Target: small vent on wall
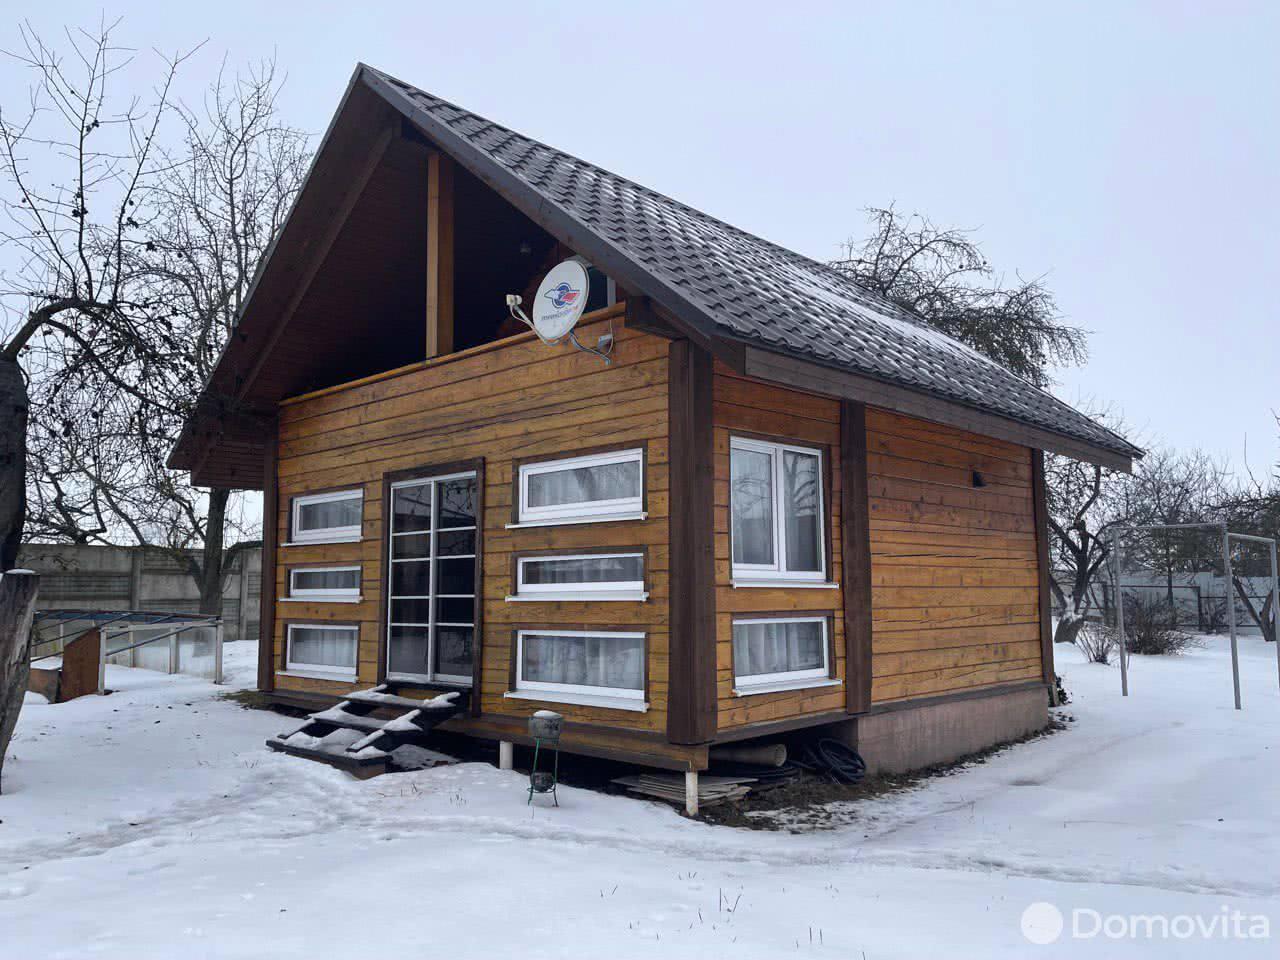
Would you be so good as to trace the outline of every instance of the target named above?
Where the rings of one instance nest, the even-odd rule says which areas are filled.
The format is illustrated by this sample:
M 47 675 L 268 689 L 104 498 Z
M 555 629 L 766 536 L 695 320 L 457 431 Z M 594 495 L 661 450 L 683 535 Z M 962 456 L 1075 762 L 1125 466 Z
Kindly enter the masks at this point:
M 982 488 L 987 485 L 984 477 L 982 473 L 976 470 L 972 471 L 972 486 L 975 488 Z

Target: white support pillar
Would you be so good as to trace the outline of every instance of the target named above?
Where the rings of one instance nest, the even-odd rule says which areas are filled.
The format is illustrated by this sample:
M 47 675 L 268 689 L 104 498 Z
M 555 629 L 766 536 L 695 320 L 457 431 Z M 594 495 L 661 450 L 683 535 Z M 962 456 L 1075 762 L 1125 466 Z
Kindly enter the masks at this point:
M 1224 566 L 1226 605 L 1230 636 L 1230 647 L 1232 663 L 1234 698 L 1234 706 L 1236 710 L 1242 709 L 1239 669 L 1237 630 L 1235 612 L 1234 578 L 1231 551 L 1230 534 L 1225 522 L 1222 526 L 1222 553 Z
M 499 770 L 512 770 L 514 765 L 514 746 L 513 742 L 507 741 L 499 741 Z
M 223 621 L 219 619 L 214 628 L 214 684 L 223 684 L 224 625 Z
M 685 771 L 685 805 L 686 813 L 691 816 L 696 816 L 699 811 L 699 773 L 694 770 Z

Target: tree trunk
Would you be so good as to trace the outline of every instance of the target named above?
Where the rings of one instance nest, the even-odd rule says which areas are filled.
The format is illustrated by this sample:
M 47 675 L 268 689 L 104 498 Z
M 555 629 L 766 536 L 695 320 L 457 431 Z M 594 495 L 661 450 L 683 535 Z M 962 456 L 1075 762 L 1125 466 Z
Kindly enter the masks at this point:
M 21 369 L 16 361 L 0 360 L 0 572 L 15 567 L 25 521 L 26 440 L 28 413 L 28 399 L 26 385 Z
M 28 683 L 30 664 L 30 639 L 37 594 L 39 577 L 31 571 L 11 571 L 0 576 L 0 789 L 2 781 L 4 759 L 22 707 Z
M 209 502 L 201 563 L 201 575 L 198 582 L 200 593 L 200 613 L 212 616 L 221 616 L 223 600 L 224 534 L 226 510 L 231 491 L 223 488 L 214 488 L 209 491 Z

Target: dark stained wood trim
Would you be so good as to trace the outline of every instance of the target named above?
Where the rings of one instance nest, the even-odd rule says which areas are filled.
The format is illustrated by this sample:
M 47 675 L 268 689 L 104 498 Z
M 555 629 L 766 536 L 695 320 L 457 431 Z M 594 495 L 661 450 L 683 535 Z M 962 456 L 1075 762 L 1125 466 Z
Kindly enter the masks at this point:
M 274 690 L 275 664 L 273 655 L 275 613 L 277 598 L 276 572 L 278 541 L 278 524 L 279 508 L 277 492 L 277 459 L 279 439 L 278 418 L 273 418 L 265 432 L 263 472 L 263 517 L 259 631 L 258 690 L 268 692 Z
M 846 654 L 846 708 L 851 714 L 867 710 L 871 703 L 872 663 L 872 607 L 866 415 L 864 404 L 844 399 L 841 404 L 842 536 L 842 584 Z
M 668 740 L 679 745 L 709 742 L 715 735 L 717 702 L 716 667 L 714 519 L 713 356 L 688 339 L 671 342 L 669 375 L 670 621 Z
M 750 376 L 814 393 L 859 401 L 869 405 L 1026 446 L 1055 452 L 1128 473 L 1132 468 L 1132 458 L 1082 441 L 937 397 L 818 363 L 746 346 L 745 351 L 745 373 Z
M 772 736 L 809 728 L 829 725 L 848 721 L 847 714 L 842 711 L 827 711 L 822 713 L 806 714 L 773 721 L 764 721 L 743 725 L 724 728 L 718 731 L 713 742 L 717 744 Z
M 1043 682 L 1049 686 L 1051 700 L 1056 707 L 1056 692 L 1052 620 L 1052 601 L 1050 584 L 1049 533 L 1044 457 L 1043 450 L 1032 449 L 1031 454 L 1033 506 L 1037 548 L 1038 582 L 1038 594 Z
M 651 301 L 647 297 L 637 296 L 627 296 L 625 303 L 624 327 L 667 339 L 681 339 L 685 337 L 684 331 L 658 315 Z
M 454 352 L 454 164 L 450 157 L 433 151 L 427 155 L 428 206 L 427 219 L 426 355 L 427 359 Z

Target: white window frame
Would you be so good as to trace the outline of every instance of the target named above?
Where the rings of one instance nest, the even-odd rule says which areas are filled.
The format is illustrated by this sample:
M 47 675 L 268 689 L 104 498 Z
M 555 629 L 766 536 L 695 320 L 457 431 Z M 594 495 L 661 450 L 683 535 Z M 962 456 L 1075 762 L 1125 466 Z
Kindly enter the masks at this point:
M 355 602 L 361 598 L 361 585 L 362 565 L 335 565 L 333 566 L 314 566 L 291 567 L 288 572 L 288 594 L 286 599 L 293 600 L 337 601 Z M 358 574 L 355 588 L 330 589 L 308 588 L 298 588 L 295 584 L 295 575 L 299 573 L 322 573 L 354 571 Z
M 473 658 L 479 655 L 478 622 L 473 619 L 471 623 L 438 620 L 438 600 L 467 598 L 483 600 L 483 571 L 475 553 L 438 556 L 438 538 L 440 533 L 474 531 L 478 550 L 483 508 L 483 492 L 476 469 L 437 475 L 429 474 L 391 483 L 391 493 L 387 505 L 389 530 L 385 579 L 385 619 L 388 640 L 385 661 L 387 679 L 411 683 L 447 683 L 470 687 L 474 677 L 448 674 L 432 670 L 421 675 L 391 670 L 390 630 L 394 627 L 422 628 L 428 631 L 427 662 L 429 669 L 435 660 L 437 630 L 441 627 L 470 627 L 473 635 Z M 477 482 L 476 518 L 474 524 L 440 528 L 435 488 L 441 483 L 474 478 Z M 431 530 L 396 531 L 395 526 L 394 497 L 397 490 L 422 486 L 431 486 Z M 468 559 L 476 566 L 474 594 L 444 594 L 437 592 L 438 562 Z M 432 586 L 429 595 L 399 595 L 392 592 L 394 564 L 428 562 L 435 568 L 431 573 Z M 429 615 L 426 623 L 393 620 L 394 601 L 407 599 L 429 600 Z M 395 540 L 399 537 L 415 537 L 429 534 L 428 554 L 424 557 L 395 558 Z
M 731 646 L 734 658 L 734 693 L 740 695 L 771 692 L 817 686 L 838 685 L 840 681 L 831 677 L 831 641 L 828 615 L 785 617 L 772 616 L 754 617 L 738 617 L 733 619 L 731 629 Z M 737 675 L 736 637 L 732 634 L 739 624 L 819 623 L 821 628 L 821 647 L 823 654 L 822 668 L 746 676 Z
M 543 554 L 517 557 L 516 594 L 508 597 L 508 601 L 532 600 L 561 601 L 643 601 L 648 599 L 643 572 L 640 581 L 576 582 L 553 584 L 531 584 L 525 580 L 526 565 L 552 561 L 599 560 L 638 557 L 644 565 L 646 555 L 640 551 L 624 551 L 596 553 Z
M 733 543 L 730 547 L 733 580 L 736 586 L 751 585 L 755 582 L 792 582 L 825 584 L 827 576 L 826 542 L 829 521 L 825 501 L 825 464 L 824 451 L 820 448 L 732 436 L 730 442 L 730 456 L 732 465 L 732 450 L 739 449 L 770 455 L 772 465 L 774 562 L 770 564 L 750 564 L 733 561 Z M 790 571 L 785 568 L 786 546 L 786 533 L 783 473 L 784 455 L 787 451 L 818 458 L 818 513 L 820 525 L 818 540 L 818 571 Z M 733 527 L 733 489 L 731 464 L 730 483 L 729 527 L 731 538 Z
M 645 632 L 596 630 L 568 630 L 549 628 L 545 629 L 521 629 L 517 631 L 515 689 L 507 694 L 519 698 L 584 704 L 635 710 L 646 710 L 644 683 L 648 653 L 647 638 Z M 523 676 L 523 651 L 525 636 L 539 635 L 625 639 L 640 639 L 646 664 L 642 666 L 642 687 L 638 689 L 619 688 L 525 680 Z
M 523 464 L 519 468 L 519 498 L 518 523 L 511 526 L 579 523 L 600 520 L 643 519 L 646 475 L 644 448 L 633 448 L 625 450 Z M 636 496 L 545 507 L 528 507 L 529 478 L 540 474 L 560 472 L 577 468 L 602 466 L 633 461 L 639 465 L 639 489 Z
M 286 672 L 294 675 L 347 682 L 354 681 L 357 677 L 359 658 L 359 627 L 351 624 L 339 624 L 311 622 L 307 623 L 288 623 L 286 634 L 287 645 L 286 662 Z M 350 668 L 295 662 L 292 657 L 293 633 L 298 628 L 307 629 L 343 630 L 352 633 L 355 650 L 354 660 L 356 665 Z
M 353 488 L 345 490 L 314 494 L 299 495 L 292 498 L 291 505 L 291 544 L 313 543 L 331 543 L 360 541 L 362 534 L 363 508 L 363 488 Z M 308 505 L 347 499 L 359 499 L 361 508 L 361 523 L 351 526 L 322 528 L 315 530 L 303 531 L 300 526 L 301 507 Z

